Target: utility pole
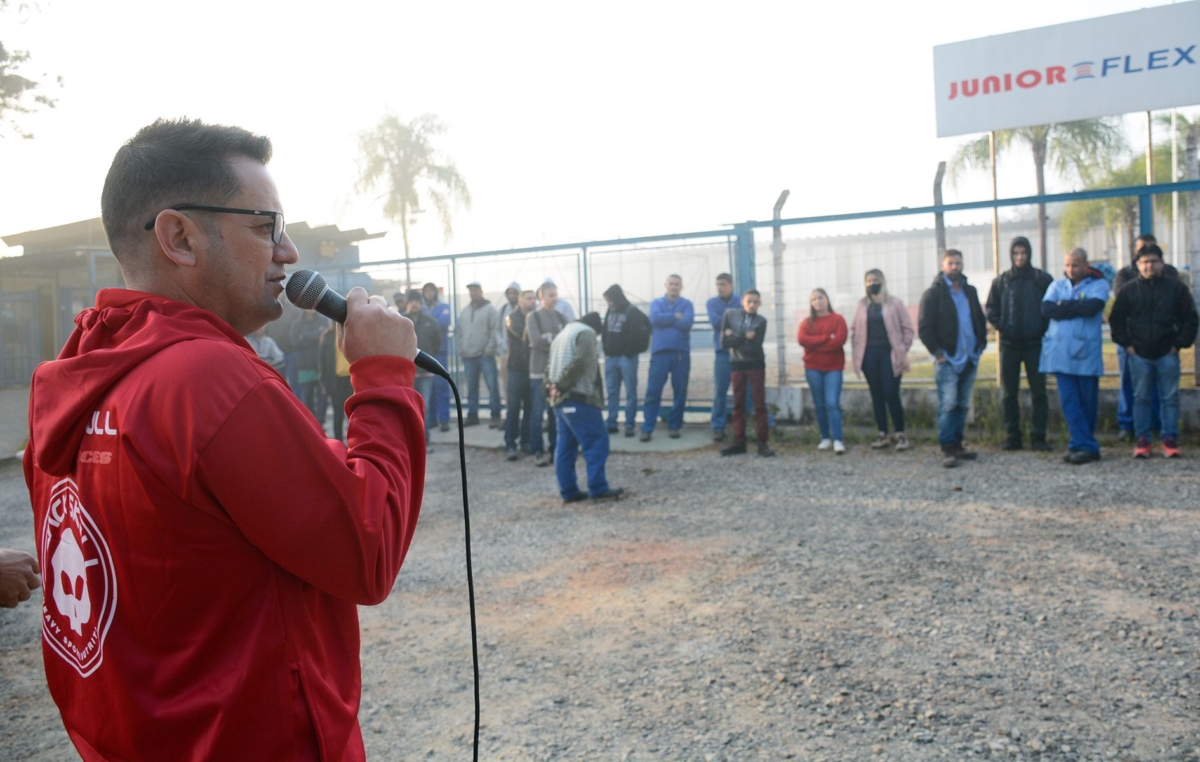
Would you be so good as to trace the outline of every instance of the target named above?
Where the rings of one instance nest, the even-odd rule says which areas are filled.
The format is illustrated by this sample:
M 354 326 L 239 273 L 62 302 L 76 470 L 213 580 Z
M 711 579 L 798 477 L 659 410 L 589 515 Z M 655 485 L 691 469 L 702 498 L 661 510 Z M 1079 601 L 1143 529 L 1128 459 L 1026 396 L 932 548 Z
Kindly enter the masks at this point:
M 1153 197 L 1147 194 L 1139 196 L 1139 225 L 1141 234 L 1154 234 L 1153 209 Z M 1146 174 L 1146 185 L 1154 185 L 1154 172 L 1152 132 L 1152 117 L 1149 109 L 1146 113 L 1146 152 L 1145 156 Z
M 1187 238 L 1188 259 L 1184 260 L 1190 263 L 1193 297 L 1198 298 L 1196 290 L 1197 276 L 1200 272 L 1200 192 L 1193 191 L 1188 193 L 1187 211 L 1188 215 Z M 1200 180 L 1200 152 L 1197 144 L 1200 137 L 1200 126 L 1194 123 L 1189 128 L 1186 142 L 1185 155 L 1186 175 L 1189 180 Z M 1200 387 L 1200 351 L 1196 352 L 1194 384 Z
M 946 240 L 944 218 L 944 214 L 939 211 L 935 213 L 936 255 L 940 260 L 941 253 L 946 249 Z M 942 183 L 947 163 L 943 161 L 938 163 L 937 171 L 935 176 L 933 192 L 934 205 L 939 207 L 943 204 Z
M 773 208 L 773 235 L 771 249 L 773 255 L 776 334 L 778 377 L 777 384 L 780 390 L 786 388 L 787 382 L 786 345 L 788 332 L 785 328 L 784 315 L 784 305 L 785 297 L 783 271 L 783 253 L 786 247 L 782 240 L 781 226 L 777 223 L 781 220 L 781 211 L 791 191 L 783 189 Z
M 994 274 L 998 276 L 1000 271 L 1000 249 L 999 236 L 998 207 L 993 205 L 992 210 L 993 265 Z M 996 136 L 995 131 L 990 131 L 989 136 L 990 166 L 991 170 L 992 194 L 993 201 L 998 200 L 997 183 L 996 146 Z M 1041 255 L 1042 270 L 1046 265 L 1045 261 L 1046 253 L 1043 248 Z
M 1173 190 L 1171 200 L 1171 253 L 1174 265 L 1178 268 L 1185 262 L 1181 250 L 1179 219 L 1179 192 Z M 1179 182 L 1179 174 L 1177 109 L 1173 108 L 1171 114 L 1171 182 Z

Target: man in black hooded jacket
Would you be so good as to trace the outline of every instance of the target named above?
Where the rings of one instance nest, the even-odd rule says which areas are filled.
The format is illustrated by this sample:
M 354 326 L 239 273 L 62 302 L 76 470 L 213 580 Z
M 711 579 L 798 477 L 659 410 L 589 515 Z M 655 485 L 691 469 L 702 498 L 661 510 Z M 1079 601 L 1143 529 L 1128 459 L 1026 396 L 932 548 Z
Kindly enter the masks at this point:
M 608 306 L 601 335 L 605 357 L 604 365 L 605 383 L 608 392 L 607 417 L 607 430 L 611 435 L 618 431 L 618 414 L 620 407 L 620 390 L 623 381 L 625 388 L 626 399 L 625 410 L 625 437 L 634 437 L 637 397 L 638 355 L 649 347 L 651 327 L 648 318 L 626 298 L 620 285 L 613 284 L 603 294 Z
M 1053 279 L 1049 274 L 1031 265 L 1031 246 L 1027 238 L 1018 235 L 1010 245 L 1011 268 L 992 281 L 986 309 L 988 322 L 1000 333 L 1000 370 L 1004 424 L 1008 435 L 1002 449 L 1017 450 L 1022 447 L 1019 387 L 1022 363 L 1024 364 L 1032 399 L 1031 441 L 1033 449 L 1043 451 L 1050 449 L 1046 441 L 1048 406 L 1045 375 L 1038 370 L 1043 338 L 1050 321 L 1041 315 L 1040 304 Z

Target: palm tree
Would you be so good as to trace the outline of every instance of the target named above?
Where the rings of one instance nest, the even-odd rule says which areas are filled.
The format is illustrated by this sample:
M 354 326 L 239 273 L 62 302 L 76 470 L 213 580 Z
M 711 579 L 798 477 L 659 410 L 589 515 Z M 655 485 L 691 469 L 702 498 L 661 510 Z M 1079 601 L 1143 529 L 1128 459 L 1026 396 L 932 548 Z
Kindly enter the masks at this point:
M 1139 200 L 1136 196 L 1070 201 L 1064 208 L 1061 219 L 1062 227 L 1061 233 L 1064 247 L 1073 246 L 1092 227 L 1103 224 L 1107 231 L 1120 230 L 1125 239 L 1126 250 L 1132 252 L 1139 228 Z M 1146 176 L 1146 157 L 1144 152 L 1135 156 L 1120 166 L 1111 168 L 1088 184 L 1092 188 L 1124 187 L 1144 185 Z M 1169 142 L 1155 145 L 1153 153 L 1154 176 L 1165 181 L 1171 177 L 1171 154 Z M 1154 201 L 1158 214 L 1170 215 L 1170 194 L 1158 194 Z M 1182 194 L 1181 203 L 1186 218 L 1187 194 Z M 1191 126 L 1181 117 L 1184 127 Z
M 1048 162 L 1060 176 L 1076 175 L 1087 184 L 1101 176 L 1112 160 L 1125 146 L 1124 136 L 1117 121 L 1108 119 L 1090 119 L 1023 128 L 996 131 L 995 136 L 997 158 L 1016 143 L 1027 144 L 1033 155 L 1036 175 L 1037 195 L 1045 195 L 1045 169 Z M 961 145 L 952 158 L 949 166 L 952 183 L 963 171 L 990 168 L 990 148 L 988 135 Z M 1040 262 L 1042 269 L 1046 268 L 1047 250 L 1046 216 L 1044 204 L 1038 204 L 1038 219 Z
M 447 129 L 435 115 L 426 114 L 405 122 L 390 113 L 372 130 L 363 131 L 359 137 L 362 165 L 356 188 L 361 194 L 383 186 L 384 215 L 402 229 L 407 284 L 411 287 L 409 226 L 416 223 L 416 216 L 424 211 L 423 202 L 433 207 L 441 221 L 444 239 L 448 241 L 453 234 L 452 215 L 456 207 L 470 208 L 471 198 L 467 185 L 450 158 L 444 155 L 433 145 L 434 139 L 444 134 Z

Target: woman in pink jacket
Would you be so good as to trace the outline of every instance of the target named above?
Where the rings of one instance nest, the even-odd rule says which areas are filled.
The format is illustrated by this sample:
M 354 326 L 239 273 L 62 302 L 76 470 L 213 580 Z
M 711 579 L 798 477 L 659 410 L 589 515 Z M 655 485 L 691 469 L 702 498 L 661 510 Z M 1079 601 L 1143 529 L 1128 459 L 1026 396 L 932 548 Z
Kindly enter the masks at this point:
M 870 390 L 879 437 L 871 445 L 871 449 L 881 449 L 889 446 L 887 413 L 890 409 L 895 431 L 895 448 L 899 451 L 908 449 L 910 444 L 906 437 L 903 410 L 899 392 L 902 375 L 909 367 L 907 355 L 914 338 L 914 330 L 911 318 L 903 301 L 888 294 L 883 273 L 876 268 L 866 272 L 864 280 L 866 295 L 860 302 L 851 327 L 851 342 L 856 375 L 865 376 Z

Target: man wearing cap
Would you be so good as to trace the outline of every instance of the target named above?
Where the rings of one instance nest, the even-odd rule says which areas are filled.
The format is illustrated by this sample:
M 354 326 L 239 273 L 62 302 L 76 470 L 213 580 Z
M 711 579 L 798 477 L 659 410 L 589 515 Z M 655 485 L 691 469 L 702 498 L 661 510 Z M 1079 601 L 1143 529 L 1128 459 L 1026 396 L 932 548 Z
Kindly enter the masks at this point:
M 468 411 L 464 426 L 479 425 L 479 381 L 481 372 L 488 389 L 491 417 L 489 429 L 498 429 L 503 425 L 500 415 L 501 407 L 496 364 L 498 313 L 488 300 L 484 298 L 481 284 L 476 280 L 467 285 L 470 301 L 459 316 L 457 333 L 458 351 L 464 363 L 467 376 L 468 398 Z
M 404 314 L 414 323 L 418 349 L 433 357 L 442 344 L 442 333 L 437 321 L 422 310 L 422 292 L 415 289 L 409 289 L 401 302 L 402 295 L 398 293 L 394 297 L 397 307 L 403 307 Z M 434 425 L 434 381 L 437 377 L 417 366 L 413 387 L 425 401 L 425 421 L 426 447 L 429 452 L 430 431 Z

